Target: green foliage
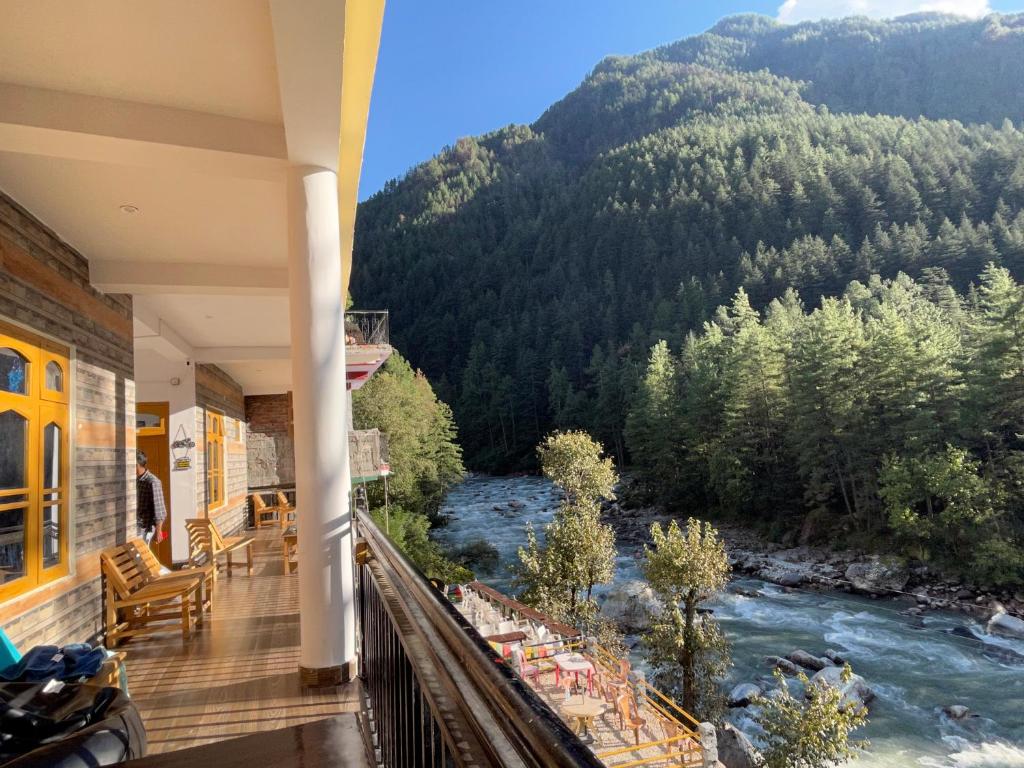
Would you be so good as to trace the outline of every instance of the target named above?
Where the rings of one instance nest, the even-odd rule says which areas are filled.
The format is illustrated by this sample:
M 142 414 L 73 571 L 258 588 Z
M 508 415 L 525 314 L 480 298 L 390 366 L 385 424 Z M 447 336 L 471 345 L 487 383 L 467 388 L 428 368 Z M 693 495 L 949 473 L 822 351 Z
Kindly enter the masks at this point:
M 396 350 L 384 365 L 364 386 L 353 393 L 353 421 L 356 429 L 378 428 L 388 436 L 389 459 L 392 469 L 388 487 L 390 499 L 396 504 L 434 519 L 447 490 L 463 476 L 464 470 L 454 422 L 449 407 L 437 398 L 430 384 L 422 373 L 413 371 L 408 363 Z M 376 483 L 368 487 L 370 506 L 383 506 L 383 483 Z
M 807 541 L 895 542 L 901 550 L 986 584 L 1017 584 L 1024 578 L 1024 378 L 1024 289 L 1003 269 L 989 266 L 968 298 L 959 298 L 942 270 L 932 270 L 917 282 L 902 274 L 889 281 L 876 276 L 850 283 L 841 297 L 825 298 L 818 308 L 806 312 L 793 291 L 770 304 L 761 319 L 741 289 L 730 306 L 720 308 L 699 335 L 691 334 L 677 359 L 664 344 L 655 346 L 626 434 L 643 480 L 658 487 L 666 503 L 700 507 L 763 525 L 777 535 L 791 531 Z
M 645 547 L 645 559 L 642 566 L 644 576 L 664 606 L 645 639 L 654 684 L 681 702 L 684 709 L 701 719 L 715 720 L 723 713 L 725 701 L 719 685 L 731 665 L 728 642 L 711 614 L 698 612 L 699 605 L 719 593 L 727 582 L 730 569 L 724 546 L 712 525 L 690 518 L 684 532 L 674 519 L 664 531 L 658 522 L 651 527 L 653 547 Z
M 614 499 L 613 487 L 619 481 L 610 457 L 603 457 L 603 448 L 586 433 L 581 431 L 553 432 L 538 446 L 537 452 L 543 474 L 566 493 L 565 507 L 594 508 L 601 499 Z
M 867 723 L 866 710 L 862 707 L 843 706 L 842 694 L 837 687 L 824 684 L 811 684 L 803 673 L 798 674 L 798 680 L 807 692 L 804 700 L 793 698 L 782 672 L 775 670 L 776 690 L 773 695 L 760 698 L 754 720 L 764 732 L 765 747 L 762 754 L 764 768 L 832 768 L 855 758 L 867 747 L 867 742 L 850 740 L 850 733 Z M 840 678 L 843 683 L 848 682 L 853 671 L 846 665 Z
M 960 291 L 992 260 L 1019 278 L 1024 274 L 1024 110 L 1016 84 L 1024 79 L 1024 17 L 1007 15 L 969 21 L 943 15 L 891 20 L 843 19 L 788 26 L 759 17 L 727 18 L 706 33 L 638 56 L 608 58 L 532 126 L 510 126 L 484 136 L 461 139 L 359 206 L 353 284 L 363 300 L 393 308 L 393 331 L 453 405 L 470 465 L 484 470 L 505 470 L 534 464 L 533 446 L 551 429 L 586 428 L 622 462 L 627 461 L 626 417 L 652 344 L 663 338 L 676 350 L 741 286 L 757 313 L 792 287 L 814 305 L 822 295 L 839 295 L 850 281 L 943 269 Z M 744 341 L 756 357 L 727 360 L 729 371 L 747 382 L 727 408 L 721 439 L 761 468 L 759 474 L 743 477 L 728 463 L 713 467 L 716 493 L 757 500 L 764 487 L 793 487 L 778 441 L 778 344 L 754 328 Z M 851 507 L 862 508 L 861 476 L 820 477 L 814 494 L 845 490 Z M 689 457 L 659 448 L 672 473 L 683 472 Z M 753 441 L 742 427 L 748 417 L 757 421 L 763 434 Z M 970 51 L 970 57 L 949 57 L 949 50 Z
M 482 538 L 467 542 L 448 553 L 452 561 L 474 572 L 494 573 L 499 564 L 500 554 L 494 545 Z
M 563 490 L 566 494 L 551 523 L 546 526 L 542 544 L 531 526 L 527 527 L 527 546 L 518 550 L 517 584 L 524 589 L 520 599 L 558 620 L 575 625 L 590 624 L 596 620 L 597 607 L 592 597 L 593 586 L 610 582 L 613 576 L 616 552 L 614 532 L 611 526 L 601 522 L 599 501 L 604 498 L 613 498 L 613 488 L 618 480 L 610 459 L 602 457 L 603 449 L 587 433 L 577 432 L 550 434 L 537 448 L 544 474 Z
M 388 509 L 376 508 L 371 511 L 371 516 L 380 530 L 385 531 L 393 542 L 426 577 L 438 579 L 446 584 L 464 583 L 473 580 L 473 572 L 463 565 L 449 558 L 439 545 L 429 537 L 430 524 L 428 518 L 421 513 L 409 512 L 401 507 L 392 505 Z
M 428 537 L 432 522 L 437 521 L 437 511 L 446 491 L 461 478 L 464 472 L 453 419 L 449 407 L 437 398 L 427 379 L 413 368 L 395 351 L 374 378 L 353 394 L 354 424 L 357 429 L 378 428 L 388 436 L 389 460 L 393 473 L 389 478 L 389 508 L 385 513 L 384 484 L 379 481 L 368 486 L 368 500 L 376 523 L 425 575 L 449 583 L 465 582 L 472 578 L 471 570 L 449 559 L 438 544 Z

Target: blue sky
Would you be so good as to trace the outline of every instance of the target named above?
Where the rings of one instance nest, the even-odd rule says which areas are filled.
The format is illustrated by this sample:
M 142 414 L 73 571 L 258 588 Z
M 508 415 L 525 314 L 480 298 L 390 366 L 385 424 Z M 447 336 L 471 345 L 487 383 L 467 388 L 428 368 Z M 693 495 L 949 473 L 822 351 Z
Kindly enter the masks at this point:
M 704 2 L 697 0 L 476 0 L 387 0 L 360 185 L 361 200 L 379 190 L 387 180 L 399 176 L 462 136 L 477 135 L 511 123 L 529 123 L 578 84 L 605 55 L 634 53 L 704 31 L 725 15 L 755 11 L 789 21 L 848 15 L 853 11 L 874 16 L 889 16 L 920 10 L 942 10 L 972 15 L 1021 7 L 1021 0 L 760 0 Z

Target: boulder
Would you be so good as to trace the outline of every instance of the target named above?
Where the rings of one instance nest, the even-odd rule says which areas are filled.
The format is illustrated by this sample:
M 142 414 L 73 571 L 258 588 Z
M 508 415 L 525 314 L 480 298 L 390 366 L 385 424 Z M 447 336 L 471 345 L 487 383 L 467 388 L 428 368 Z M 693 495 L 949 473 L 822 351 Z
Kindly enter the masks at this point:
M 870 594 L 874 593 L 894 591 L 902 591 L 906 586 L 909 580 L 909 573 L 904 565 L 894 558 L 871 557 L 863 562 L 853 563 L 846 568 L 845 577 L 857 591 Z
M 798 587 L 804 582 L 804 578 L 803 574 L 793 571 L 788 571 L 778 575 L 777 582 L 780 586 L 789 587 Z
M 851 706 L 864 707 L 874 699 L 875 694 L 860 675 L 853 674 L 846 683 L 842 681 L 843 668 L 835 666 L 829 666 L 816 673 L 811 679 L 810 685 L 828 685 L 838 689 L 841 694 L 841 707 L 845 709 Z
M 701 747 L 702 755 L 702 765 L 708 768 L 718 765 L 717 734 L 717 730 L 713 724 L 709 722 L 700 722 L 697 728 L 698 739 Z
M 992 616 L 987 625 L 987 629 L 990 634 L 998 634 L 1020 639 L 1024 639 L 1024 620 L 1004 612 L 1000 612 Z
M 832 664 L 829 659 L 817 657 L 803 650 L 796 650 L 787 655 L 788 660 L 802 667 L 815 671 L 819 671 Z
M 719 762 L 727 768 L 757 768 L 761 763 L 760 755 L 753 745 L 743 732 L 737 729 L 729 722 L 717 729 L 717 749 Z
M 630 580 L 614 587 L 605 595 L 601 605 L 601 615 L 616 622 L 627 630 L 641 631 L 650 627 L 653 617 L 661 610 L 661 605 L 650 586 L 646 582 L 639 580 Z
M 764 661 L 769 664 L 782 671 L 784 675 L 794 676 L 800 673 L 800 668 L 794 663 L 787 659 L 775 656 L 766 656 Z
M 741 683 L 733 688 L 728 697 L 727 704 L 729 708 L 746 707 L 762 694 L 762 690 L 760 686 L 752 683 Z
M 837 666 L 843 666 L 846 662 L 845 658 L 841 656 L 839 652 L 833 649 L 828 649 L 823 653 L 823 657 L 827 659 Z
M 972 716 L 972 714 L 969 708 L 963 705 L 951 705 L 943 708 L 943 713 L 952 720 L 962 720 Z

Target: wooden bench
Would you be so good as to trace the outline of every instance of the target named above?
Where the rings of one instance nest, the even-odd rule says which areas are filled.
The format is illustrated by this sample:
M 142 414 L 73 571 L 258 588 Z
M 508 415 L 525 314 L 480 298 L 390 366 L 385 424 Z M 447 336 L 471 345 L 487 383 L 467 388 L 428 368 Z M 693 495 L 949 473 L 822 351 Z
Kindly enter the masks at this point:
M 254 548 L 254 538 L 250 536 L 241 536 L 223 537 L 214 522 L 208 519 L 195 518 L 185 520 L 190 546 L 190 561 L 194 566 L 201 563 L 216 565 L 217 558 L 224 556 L 227 575 L 231 577 L 233 566 L 243 566 L 242 562 L 233 562 L 233 554 L 245 549 L 246 559 L 245 564 L 249 576 L 253 576 Z
M 275 525 L 279 524 L 282 517 L 279 505 L 268 506 L 260 494 L 254 492 L 251 496 L 254 512 L 254 521 L 257 528 L 258 529 L 268 525 Z
M 204 569 L 191 570 L 185 573 L 153 576 L 149 565 L 140 554 L 143 549 L 150 550 L 142 540 L 138 539 L 103 550 L 100 555 L 105 595 L 104 626 L 107 642 L 110 647 L 116 647 L 122 638 L 166 631 L 176 625 L 180 628 L 183 640 L 189 640 L 194 624 L 202 623 L 203 588 L 206 578 Z

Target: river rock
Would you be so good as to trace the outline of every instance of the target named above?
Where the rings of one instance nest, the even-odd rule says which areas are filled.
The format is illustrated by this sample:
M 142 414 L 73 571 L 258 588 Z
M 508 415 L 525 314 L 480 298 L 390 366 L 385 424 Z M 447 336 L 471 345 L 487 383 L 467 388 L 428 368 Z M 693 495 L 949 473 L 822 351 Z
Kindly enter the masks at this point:
M 841 707 L 845 709 L 851 706 L 866 706 L 876 696 L 860 675 L 853 674 L 845 684 L 842 680 L 843 668 L 835 666 L 829 666 L 816 673 L 811 679 L 811 685 L 828 685 L 838 689 L 841 694 Z
M 990 634 L 998 634 L 1021 639 L 1024 639 L 1024 620 L 1008 614 L 1003 611 L 992 616 L 987 625 L 987 629 Z
M 781 586 L 794 588 L 800 586 L 804 581 L 804 576 L 800 573 L 793 571 L 787 571 L 778 576 L 777 583 Z
M 867 594 L 892 591 L 902 591 L 906 586 L 909 580 L 909 574 L 905 566 L 896 559 L 890 558 L 873 557 L 864 561 L 849 565 L 845 572 L 845 577 L 852 585 L 854 589 Z
M 601 615 L 616 622 L 628 630 L 641 631 L 650 627 L 653 617 L 661 610 L 661 605 L 650 586 L 646 582 L 639 580 L 630 580 L 616 586 L 606 594 L 601 604 Z
M 727 704 L 729 708 L 746 707 L 762 694 L 762 690 L 760 686 L 752 683 L 742 683 L 733 688 L 728 697 Z
M 962 705 L 951 705 L 943 708 L 943 712 L 952 720 L 963 720 L 973 715 L 967 706 Z
M 793 676 L 799 674 L 800 668 L 794 663 L 787 659 L 775 656 L 766 656 L 764 659 L 765 663 L 777 668 L 786 675 Z
M 834 664 L 841 667 L 845 665 L 846 661 L 844 657 L 837 651 L 833 649 L 828 649 L 823 653 L 823 657 L 827 659 Z
M 717 755 L 719 762 L 727 768 L 757 768 L 761 763 L 761 756 L 743 732 L 737 729 L 731 723 L 726 723 L 717 729 Z
M 796 650 L 787 655 L 788 660 L 802 667 L 815 671 L 819 671 L 832 664 L 829 659 L 817 657 L 803 650 Z

